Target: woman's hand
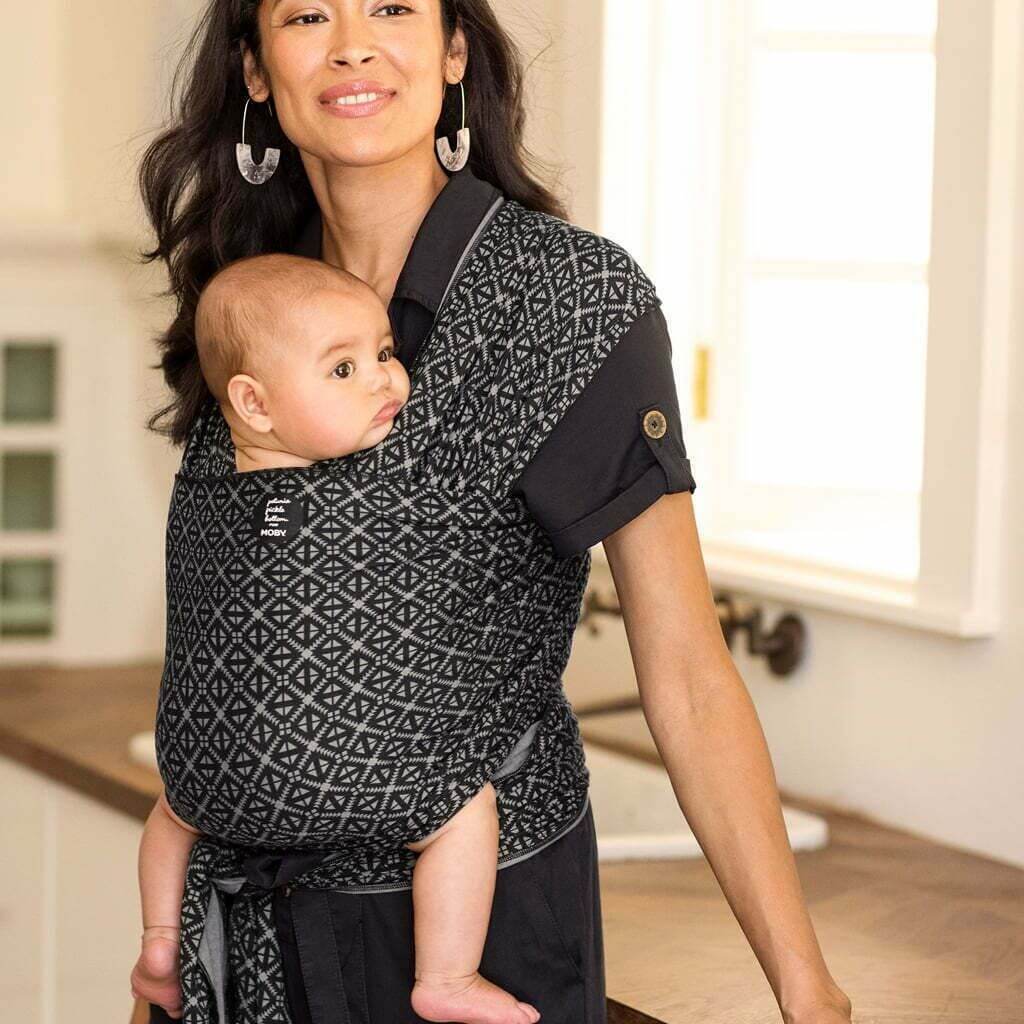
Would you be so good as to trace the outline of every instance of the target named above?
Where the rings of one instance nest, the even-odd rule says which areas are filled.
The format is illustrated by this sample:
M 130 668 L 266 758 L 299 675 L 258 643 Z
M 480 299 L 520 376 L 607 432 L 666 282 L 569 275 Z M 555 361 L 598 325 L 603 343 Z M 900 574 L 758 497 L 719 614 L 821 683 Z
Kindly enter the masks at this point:
M 820 971 L 810 976 L 797 975 L 798 981 L 788 981 L 779 1000 L 784 1024 L 851 1024 L 852 1002 L 822 965 Z
M 796 1016 L 783 1016 L 785 1024 L 851 1024 L 852 1018 L 849 1012 L 845 1013 L 835 1008 L 823 1008 Z
M 786 1024 L 850 1024 L 849 1001 L 831 978 L 809 917 L 785 825 L 771 758 L 756 711 L 725 642 L 701 553 L 690 492 L 667 493 L 604 541 L 623 617 L 645 717 L 680 806 L 772 988 Z
M 848 997 L 837 987 L 834 995 L 817 1004 L 812 1004 L 798 1012 L 783 1012 L 783 1021 L 787 1024 L 851 1024 L 852 1018 L 852 1005 Z

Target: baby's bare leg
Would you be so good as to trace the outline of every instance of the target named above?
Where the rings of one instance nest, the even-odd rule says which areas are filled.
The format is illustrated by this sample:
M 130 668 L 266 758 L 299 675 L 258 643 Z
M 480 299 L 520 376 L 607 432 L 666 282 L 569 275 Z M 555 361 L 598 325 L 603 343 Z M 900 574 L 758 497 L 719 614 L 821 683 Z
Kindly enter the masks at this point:
M 131 976 L 132 994 L 164 1008 L 173 1019 L 181 1018 L 181 993 L 178 972 L 178 954 L 180 931 L 180 909 L 187 865 L 191 849 L 200 833 L 175 815 L 162 793 L 146 821 L 139 850 L 138 869 L 143 921 L 142 950 Z
M 483 978 L 478 972 L 489 923 L 497 870 L 498 822 L 495 790 L 489 781 L 465 806 L 435 832 L 406 846 L 419 853 L 413 875 L 414 924 L 416 969 L 412 1000 L 413 1011 L 426 1020 L 480 1024 L 534 1024 L 540 1016 L 536 1009 Z

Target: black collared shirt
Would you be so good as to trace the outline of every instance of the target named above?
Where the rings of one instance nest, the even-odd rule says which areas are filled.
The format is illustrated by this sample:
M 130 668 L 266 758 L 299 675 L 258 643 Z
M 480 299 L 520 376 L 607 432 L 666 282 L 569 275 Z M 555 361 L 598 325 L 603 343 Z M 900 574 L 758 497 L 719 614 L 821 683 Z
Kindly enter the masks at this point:
M 560 556 L 583 552 L 638 515 L 664 493 L 695 490 L 696 485 L 686 456 L 667 325 L 659 305 L 640 317 L 619 340 L 589 383 L 548 436 L 514 486 Z M 417 231 L 388 308 L 398 358 L 411 371 L 422 343 L 429 333 L 453 269 L 486 211 L 501 192 L 465 168 L 450 178 L 429 209 Z M 322 259 L 322 216 L 316 209 L 300 231 L 293 253 Z M 644 430 L 644 415 L 654 408 L 663 414 L 667 428 L 663 437 L 653 437 Z

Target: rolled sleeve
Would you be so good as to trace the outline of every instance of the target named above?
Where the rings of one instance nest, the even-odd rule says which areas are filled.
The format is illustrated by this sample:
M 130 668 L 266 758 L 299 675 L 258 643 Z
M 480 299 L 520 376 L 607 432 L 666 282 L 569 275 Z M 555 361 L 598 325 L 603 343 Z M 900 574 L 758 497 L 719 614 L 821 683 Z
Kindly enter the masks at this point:
M 663 494 L 695 490 L 696 486 L 683 440 L 678 398 L 671 358 L 671 341 L 660 305 L 655 305 L 639 318 L 619 340 L 587 386 L 546 439 L 517 481 L 516 488 L 561 558 L 581 553 L 639 515 Z

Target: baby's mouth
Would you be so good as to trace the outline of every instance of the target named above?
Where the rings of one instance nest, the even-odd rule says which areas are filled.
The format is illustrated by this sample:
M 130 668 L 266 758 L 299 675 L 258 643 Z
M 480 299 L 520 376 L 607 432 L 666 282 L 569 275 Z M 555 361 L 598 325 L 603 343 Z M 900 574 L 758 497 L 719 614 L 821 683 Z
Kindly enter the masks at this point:
M 391 418 L 396 414 L 403 404 L 398 400 L 392 400 L 384 405 L 374 418 L 374 422 L 381 421 Z

